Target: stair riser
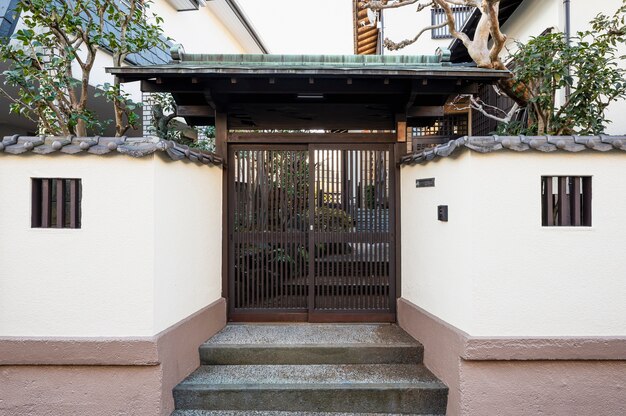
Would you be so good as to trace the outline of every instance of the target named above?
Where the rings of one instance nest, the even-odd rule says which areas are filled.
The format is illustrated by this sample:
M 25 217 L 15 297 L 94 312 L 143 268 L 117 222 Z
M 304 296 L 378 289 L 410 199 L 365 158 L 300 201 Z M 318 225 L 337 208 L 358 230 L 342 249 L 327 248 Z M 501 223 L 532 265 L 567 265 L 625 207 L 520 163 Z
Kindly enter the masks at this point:
M 292 364 L 296 365 L 317 364 L 418 364 L 422 362 L 424 349 L 420 346 L 335 346 L 287 346 L 283 347 L 231 346 L 227 347 L 217 346 L 201 346 L 200 351 L 201 364 L 208 365 L 218 365 L 275 364 Z
M 401 388 L 361 388 L 357 389 L 335 388 L 306 388 L 300 387 L 295 389 L 267 388 L 256 388 L 248 386 L 247 388 L 235 389 L 218 388 L 214 389 L 176 388 L 173 393 L 177 409 L 234 410 L 277 410 L 299 412 L 314 410 L 318 412 L 346 412 L 424 414 L 445 414 L 447 395 L 447 389 Z

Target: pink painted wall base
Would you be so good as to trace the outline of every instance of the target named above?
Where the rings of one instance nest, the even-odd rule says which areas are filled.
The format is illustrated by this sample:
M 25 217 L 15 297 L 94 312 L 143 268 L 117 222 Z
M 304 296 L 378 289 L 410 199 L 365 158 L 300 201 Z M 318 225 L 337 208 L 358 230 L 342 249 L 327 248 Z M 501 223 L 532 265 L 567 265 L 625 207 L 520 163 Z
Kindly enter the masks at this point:
M 223 298 L 215 302 L 151 338 L 131 339 L 36 339 L 0 338 L 0 416 L 83 415 L 97 416 L 112 415 L 169 415 L 175 408 L 171 389 L 199 366 L 198 346 L 223 328 L 226 323 L 226 303 Z M 93 352 L 102 350 L 101 356 Z
M 401 327 L 424 345 L 424 364 L 449 387 L 447 416 L 483 416 L 487 415 L 534 416 L 541 414 L 563 416 L 613 416 L 626 414 L 626 338 L 610 337 L 571 338 L 563 337 L 556 339 L 530 338 L 507 338 L 501 337 L 489 339 L 472 337 L 404 299 L 398 299 L 398 322 Z

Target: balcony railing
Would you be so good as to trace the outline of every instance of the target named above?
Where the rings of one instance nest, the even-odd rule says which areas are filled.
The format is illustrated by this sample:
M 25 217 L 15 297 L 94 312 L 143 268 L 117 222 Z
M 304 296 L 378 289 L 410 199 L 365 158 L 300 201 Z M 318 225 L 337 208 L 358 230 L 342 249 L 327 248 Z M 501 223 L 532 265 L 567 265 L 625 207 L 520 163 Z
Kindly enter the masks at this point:
M 461 30 L 467 20 L 475 10 L 477 8 L 470 6 L 457 6 L 452 8 L 455 21 L 455 27 L 457 31 Z M 438 25 L 446 22 L 447 17 L 443 8 L 433 7 L 431 13 L 431 21 L 432 25 Z M 444 26 L 445 27 L 438 28 L 431 31 L 433 39 L 446 39 L 453 38 L 448 27 Z

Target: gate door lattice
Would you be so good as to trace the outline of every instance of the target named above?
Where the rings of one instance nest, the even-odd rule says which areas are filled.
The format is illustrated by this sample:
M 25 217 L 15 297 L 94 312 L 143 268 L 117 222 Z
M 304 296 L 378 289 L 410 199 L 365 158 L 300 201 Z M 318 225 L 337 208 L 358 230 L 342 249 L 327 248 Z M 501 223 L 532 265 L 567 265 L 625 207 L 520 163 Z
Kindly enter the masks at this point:
M 393 156 L 390 145 L 296 145 L 232 146 L 230 153 L 230 199 L 229 210 L 230 242 L 229 301 L 231 318 L 245 320 L 286 319 L 315 321 L 370 320 L 392 320 L 395 309 L 395 289 L 394 200 L 393 196 L 394 182 Z

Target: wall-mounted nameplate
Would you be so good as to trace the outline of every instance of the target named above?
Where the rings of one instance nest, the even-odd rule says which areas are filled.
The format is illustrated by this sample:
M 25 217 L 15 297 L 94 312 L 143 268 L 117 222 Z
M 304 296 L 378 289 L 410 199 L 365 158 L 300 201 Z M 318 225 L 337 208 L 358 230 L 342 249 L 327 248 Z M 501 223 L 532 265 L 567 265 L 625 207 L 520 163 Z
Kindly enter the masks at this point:
M 435 178 L 425 178 L 423 179 L 417 179 L 416 182 L 416 188 L 434 187 L 435 185 Z

